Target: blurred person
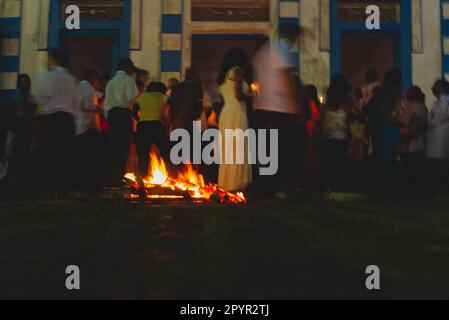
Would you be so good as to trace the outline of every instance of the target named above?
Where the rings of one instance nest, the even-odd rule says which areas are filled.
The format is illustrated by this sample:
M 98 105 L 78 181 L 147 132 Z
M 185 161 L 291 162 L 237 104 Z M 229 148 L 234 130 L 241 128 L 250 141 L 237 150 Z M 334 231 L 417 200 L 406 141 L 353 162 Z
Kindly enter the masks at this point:
M 378 74 L 376 70 L 377 69 L 371 69 L 365 73 L 365 82 L 361 89 L 361 106 L 365 106 L 371 99 L 373 96 L 375 90 L 381 83 L 379 80 Z
M 302 98 L 304 100 L 303 105 L 310 110 L 310 117 L 307 121 L 306 125 L 307 141 L 307 150 L 305 167 L 306 177 L 305 176 L 307 182 L 305 186 L 311 190 L 319 184 L 319 158 L 317 152 L 316 146 L 317 132 L 321 116 L 321 103 L 318 96 L 317 88 L 313 85 L 307 85 L 303 87 Z
M 152 82 L 149 86 L 147 92 L 141 95 L 136 101 L 140 109 L 140 114 L 136 136 L 136 143 L 138 159 L 138 173 L 140 177 L 146 177 L 148 173 L 149 161 L 150 160 L 149 155 L 153 144 L 157 146 L 163 159 L 168 163 L 169 157 L 169 137 L 168 137 L 164 115 L 168 97 L 166 94 L 167 90 L 166 86 L 162 83 L 158 82 Z
M 173 88 L 172 93 L 168 100 L 169 109 L 168 114 L 168 123 L 169 131 L 172 131 L 181 128 L 186 130 L 191 133 L 193 129 L 193 122 L 201 120 L 201 117 L 203 113 L 203 106 L 204 92 L 200 84 L 195 80 L 191 70 L 187 68 L 186 73 L 185 80 Z
M 167 90 L 166 95 L 170 97 L 174 88 L 178 85 L 179 85 L 179 80 L 176 78 L 170 78 L 167 85 Z
M 208 127 L 208 122 L 207 113 L 209 109 L 211 109 L 212 102 L 209 94 L 204 87 L 200 76 L 196 73 L 190 68 L 187 68 L 185 72 L 185 81 L 189 81 L 194 83 L 200 86 L 203 91 L 202 108 L 203 109 L 199 119 L 201 122 L 201 131 L 204 132 Z
M 98 104 L 100 112 L 98 113 L 100 126 L 100 132 L 105 133 L 109 132 L 110 129 L 108 121 L 106 115 L 105 116 L 104 106 L 106 98 L 106 89 L 107 85 L 111 79 L 111 75 L 102 75 L 99 82 L 98 91 L 101 95 L 98 100 Z
M 303 85 L 298 73 L 293 73 L 292 76 L 293 86 L 296 91 L 295 95 L 295 99 L 297 103 L 298 112 L 289 115 L 287 124 L 285 128 L 285 135 L 292 138 L 289 143 L 289 152 L 288 156 L 284 157 L 285 161 L 284 163 L 289 173 L 289 178 L 284 181 L 285 186 L 296 191 L 303 189 L 305 185 L 307 146 L 307 121 L 311 119 L 312 115 L 312 111 L 309 103 L 305 102 L 302 96 L 303 92 Z
M 113 78 L 109 82 L 106 89 L 105 112 L 109 121 L 110 131 L 110 158 L 111 162 L 109 168 L 110 172 L 109 177 L 113 186 L 120 186 L 123 177 L 125 173 L 133 128 L 133 122 L 132 113 L 134 102 L 138 95 L 138 91 L 136 82 L 133 76 L 136 71 L 134 64 L 129 58 L 124 58 L 119 61 L 119 70 Z
M 167 128 L 170 133 L 178 129 L 183 129 L 187 131 L 192 138 L 194 134 L 202 134 L 200 133 L 208 128 L 204 127 L 204 117 L 203 103 L 204 93 L 201 85 L 196 77 L 190 69 L 187 69 L 185 73 L 185 80 L 175 87 L 173 89 L 172 93 L 167 102 L 168 106 L 166 115 L 167 119 Z M 189 158 L 184 159 L 184 163 L 188 162 L 193 164 L 194 160 L 194 144 L 193 139 L 190 139 L 190 151 Z M 207 167 L 203 165 L 197 169 L 204 175 L 204 171 Z M 201 122 L 199 126 L 193 126 L 197 121 Z M 176 169 L 180 170 L 185 166 L 181 165 Z
M 424 173 L 426 153 L 426 139 L 428 110 L 425 104 L 426 96 L 419 87 L 411 86 L 407 90 L 404 96 L 404 107 L 398 118 L 399 123 L 401 126 L 400 132 L 401 140 L 399 147 L 399 152 L 404 168 L 404 190 L 408 196 L 416 197 L 420 195 L 424 185 Z
M 58 49 L 48 51 L 48 71 L 43 77 L 40 88 L 37 95 L 39 104 L 42 105 L 41 114 L 38 120 L 37 137 L 37 141 L 41 162 L 41 173 L 44 174 L 43 180 L 49 180 L 56 183 L 57 190 L 65 193 L 73 166 L 72 158 L 73 142 L 75 134 L 75 119 L 79 114 L 81 110 L 82 100 L 82 95 L 78 80 L 66 69 L 68 62 L 67 54 L 64 50 Z
M 221 150 L 221 163 L 219 167 L 218 185 L 230 191 L 244 191 L 252 181 L 252 168 L 249 160 L 248 147 L 243 150 L 226 150 L 226 146 L 232 145 L 237 146 L 236 138 L 231 137 L 235 142 L 230 142 L 226 141 L 226 130 L 232 130 L 241 129 L 244 133 L 248 128 L 247 107 L 245 101 L 250 100 L 250 91 L 249 86 L 245 79 L 246 76 L 245 71 L 249 64 L 248 58 L 246 52 L 239 48 L 231 48 L 225 55 L 217 82 L 220 86 L 221 94 L 224 100 L 224 104 L 219 117 L 218 126 L 223 138 Z M 237 164 L 236 152 L 245 152 L 244 159 L 244 164 Z M 232 165 L 225 163 L 226 156 L 228 152 L 232 152 L 234 157 Z
M 81 110 L 76 122 L 76 138 L 77 164 L 78 174 L 76 178 L 80 186 L 91 188 L 98 188 L 103 181 L 105 173 L 102 169 L 105 158 L 106 148 L 107 141 L 100 132 L 101 130 L 100 117 L 101 109 L 99 103 L 99 98 L 103 95 L 97 89 L 100 84 L 100 77 L 96 70 L 92 69 L 87 69 L 84 73 L 84 78 L 80 83 L 80 87 L 82 94 L 83 102 Z
M 362 94 L 361 89 L 356 89 L 354 96 L 354 101 L 348 113 L 348 125 L 349 129 L 348 146 L 348 163 L 347 186 L 354 189 L 357 191 L 364 191 L 363 189 L 367 187 L 366 170 L 367 170 L 366 165 L 368 150 L 368 140 L 366 136 L 366 118 L 363 111 Z
M 320 150 L 321 166 L 321 170 L 324 186 L 329 189 L 333 189 L 342 187 L 343 179 L 345 173 L 347 157 L 349 132 L 348 123 L 348 112 L 351 108 L 351 94 L 352 90 L 351 86 L 342 75 L 333 76 L 328 90 L 327 89 L 326 103 L 324 107 L 322 116 Z
M 147 91 L 148 86 L 151 82 L 151 78 L 150 73 L 149 71 L 142 69 L 136 68 L 136 84 L 139 89 L 139 92 L 142 93 Z
M 398 122 L 401 106 L 401 91 L 402 75 L 400 71 L 395 68 L 386 73 L 382 85 L 376 89 L 371 99 L 365 107 L 365 109 L 368 119 L 368 125 L 367 129 L 372 145 L 372 153 L 374 168 L 375 180 L 377 180 L 377 192 L 389 196 L 395 196 L 399 190 L 398 184 L 399 180 L 399 173 L 397 149 L 400 141 L 400 126 Z
M 256 54 L 254 58 L 253 65 L 256 80 L 259 87 L 258 93 L 254 100 L 253 106 L 254 110 L 253 122 L 256 129 L 277 129 L 279 134 L 279 169 L 277 175 L 273 177 L 256 177 L 259 181 L 255 184 L 259 186 L 259 194 L 263 197 L 275 195 L 276 191 L 281 191 L 296 178 L 290 174 L 289 162 L 291 137 L 289 137 L 289 125 L 290 115 L 294 115 L 303 116 L 303 111 L 300 107 L 298 94 L 297 83 L 294 78 L 294 73 L 297 63 L 291 59 L 290 51 L 296 43 L 301 31 L 299 25 L 293 24 L 281 24 L 279 28 L 279 38 L 266 43 Z
M 28 74 L 20 74 L 18 77 L 15 101 L 16 107 L 16 119 L 14 123 L 14 143 L 10 168 L 9 175 L 16 179 L 23 180 L 30 176 L 30 167 L 29 163 L 30 157 L 30 148 L 33 135 L 33 128 L 36 119 L 37 99 L 31 92 L 31 79 Z
M 430 168 L 428 184 L 435 193 L 448 192 L 449 166 L 449 83 L 445 80 L 438 80 L 434 85 L 432 89 L 433 93 L 437 100 L 431 108 L 429 113 L 428 122 L 429 130 L 427 136 L 427 147 L 426 154 L 429 161 L 428 167 Z

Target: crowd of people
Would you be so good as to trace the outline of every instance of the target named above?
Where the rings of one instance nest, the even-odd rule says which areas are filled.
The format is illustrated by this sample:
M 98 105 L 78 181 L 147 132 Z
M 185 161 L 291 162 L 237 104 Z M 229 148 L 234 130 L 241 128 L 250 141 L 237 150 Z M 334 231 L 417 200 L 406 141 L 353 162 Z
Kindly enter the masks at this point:
M 256 169 L 263 164 L 251 165 L 247 153 L 243 164 L 202 165 L 199 169 L 207 179 L 231 191 L 244 191 L 256 197 L 285 196 L 296 190 L 335 190 L 372 192 L 379 195 L 416 197 L 448 191 L 449 167 L 449 83 L 445 80 L 437 80 L 432 89 L 436 101 L 430 109 L 426 105 L 426 98 L 420 87 L 412 86 L 401 93 L 402 79 L 399 70 L 391 70 L 380 80 L 375 68 L 367 72 L 364 86 L 354 89 L 342 75 L 332 76 L 325 98 L 319 99 L 316 86 L 302 83 L 288 53 L 297 40 L 300 30 L 297 26 L 281 26 L 279 39 L 260 48 L 252 59 L 241 48 L 233 48 L 226 53 L 217 81 L 222 98 L 214 103 L 202 86 L 200 77 L 191 69 L 187 70 L 183 80 L 173 78 L 166 84 L 152 80 L 148 71 L 137 68 L 129 58 L 120 59 L 118 71 L 113 77 L 103 76 L 93 69 L 87 69 L 81 83 L 67 70 L 67 54 L 61 50 L 49 51 L 48 69 L 35 95 L 32 94 L 31 79 L 24 73 L 18 77 L 16 98 L 3 107 L 1 135 L 3 142 L 2 178 L 17 184 L 35 185 L 41 190 L 49 189 L 64 192 L 71 188 L 100 189 L 105 186 L 120 186 L 125 173 L 132 169 L 140 178 L 145 177 L 149 170 L 150 152 L 156 150 L 170 166 L 171 131 L 182 128 L 192 133 L 194 121 L 200 121 L 202 131 L 212 127 L 224 132 L 229 129 L 278 129 L 279 166 L 276 175 L 261 176 Z M 267 134 L 266 145 L 273 143 Z

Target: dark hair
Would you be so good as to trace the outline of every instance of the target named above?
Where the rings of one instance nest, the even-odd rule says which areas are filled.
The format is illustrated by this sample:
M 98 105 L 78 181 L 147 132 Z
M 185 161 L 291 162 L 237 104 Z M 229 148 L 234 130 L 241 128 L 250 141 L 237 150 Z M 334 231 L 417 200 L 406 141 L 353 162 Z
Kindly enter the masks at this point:
M 167 90 L 167 88 L 165 84 L 161 82 L 151 82 L 148 87 L 147 90 L 147 92 L 157 92 L 165 94 Z
M 202 86 L 202 84 L 201 77 L 191 68 L 189 67 L 185 69 L 184 77 L 185 81 L 189 81 L 201 86 Z
M 171 87 L 172 89 L 178 85 L 179 85 L 179 80 L 176 78 L 170 78 L 168 81 L 168 85 L 170 85 L 171 83 L 172 87 Z
M 59 48 L 53 48 L 55 49 L 50 49 L 48 52 L 48 54 L 58 65 L 62 67 L 67 68 L 69 64 L 69 60 L 67 50 L 66 50 Z
M 86 69 L 84 73 L 84 80 L 91 81 L 94 77 L 99 78 L 99 74 L 98 73 L 95 69 L 89 68 L 90 69 Z
M 225 55 L 217 82 L 222 85 L 225 82 L 226 76 L 230 69 L 234 67 L 239 67 L 245 71 L 249 65 L 247 53 L 243 49 L 236 47 L 229 49 Z
M 281 23 L 279 26 L 279 36 L 291 39 L 297 38 L 301 33 L 302 32 L 301 28 L 298 24 L 294 23 Z
M 135 68 L 133 61 L 129 58 L 126 57 L 119 60 L 118 65 L 119 70 L 123 70 L 128 67 Z
M 107 74 L 105 74 L 100 77 L 100 81 L 104 81 L 108 82 L 113 78 L 109 75 Z
M 316 86 L 312 85 L 307 85 L 303 86 L 302 90 L 304 102 L 307 103 L 312 100 L 313 101 L 314 101 L 318 109 L 319 107 L 320 109 L 320 101 L 318 96 L 318 92 Z
M 378 79 L 378 74 L 375 68 L 368 70 L 365 75 L 365 82 L 368 83 L 372 83 L 377 82 L 379 78 Z
M 343 105 L 349 103 L 349 99 L 348 95 L 352 92 L 352 88 L 348 81 L 341 75 L 337 75 L 331 78 L 330 86 L 327 91 L 326 104 L 326 108 L 333 109 L 339 109 Z
M 384 77 L 384 87 L 391 88 L 400 88 L 402 81 L 402 74 L 400 70 L 396 69 L 392 69 L 386 73 Z
M 415 86 L 411 86 L 406 90 L 405 97 L 408 101 L 414 102 L 418 102 L 424 104 L 425 102 L 426 97 L 420 87 Z
M 449 94 L 449 82 L 443 79 L 441 79 L 436 81 L 432 88 L 432 91 L 435 96 L 438 97 L 441 95 L 445 94 Z
M 148 75 L 150 75 L 150 72 L 149 71 L 144 69 L 136 68 L 137 77 Z
M 24 73 L 22 74 L 20 74 L 17 79 L 17 88 L 21 90 L 27 91 L 31 91 L 31 79 L 29 75 Z M 25 87 L 22 85 L 22 81 L 27 81 L 27 87 Z

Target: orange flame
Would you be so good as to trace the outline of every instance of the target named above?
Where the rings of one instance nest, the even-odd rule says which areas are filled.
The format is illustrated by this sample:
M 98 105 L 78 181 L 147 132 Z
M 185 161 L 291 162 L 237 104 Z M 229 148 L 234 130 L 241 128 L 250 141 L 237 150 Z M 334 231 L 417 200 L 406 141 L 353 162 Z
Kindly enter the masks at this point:
M 162 158 L 152 151 L 150 154 L 150 166 L 148 176 L 143 179 L 146 188 L 151 192 L 151 188 L 158 187 L 166 188 L 175 191 L 181 191 L 188 192 L 191 197 L 196 200 L 201 200 L 208 201 L 213 199 L 220 202 L 239 203 L 247 203 L 243 193 L 231 193 L 216 185 L 212 184 L 205 184 L 204 177 L 196 171 L 192 165 L 186 165 L 185 170 L 179 173 L 176 179 L 171 177 Z M 148 199 L 176 199 L 180 198 L 179 196 L 163 195 L 150 195 L 146 195 Z M 133 182 L 138 189 L 138 179 L 134 173 L 127 173 L 124 178 Z M 138 198 L 135 195 L 130 198 Z
M 150 155 L 150 166 L 151 170 L 149 173 L 149 183 L 152 185 L 163 185 L 168 179 L 168 174 L 164 161 L 158 157 L 153 151 Z

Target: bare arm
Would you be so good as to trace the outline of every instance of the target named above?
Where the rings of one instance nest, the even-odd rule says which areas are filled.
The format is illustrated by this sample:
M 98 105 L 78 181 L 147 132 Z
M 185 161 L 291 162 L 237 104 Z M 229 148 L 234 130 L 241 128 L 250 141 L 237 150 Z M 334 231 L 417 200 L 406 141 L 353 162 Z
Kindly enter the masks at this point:
M 245 81 L 243 75 L 242 71 L 240 69 L 236 69 L 235 72 L 235 82 L 234 80 L 235 95 L 238 100 L 244 102 L 251 98 L 250 97 L 250 96 L 243 92 L 242 89 L 244 81 Z

